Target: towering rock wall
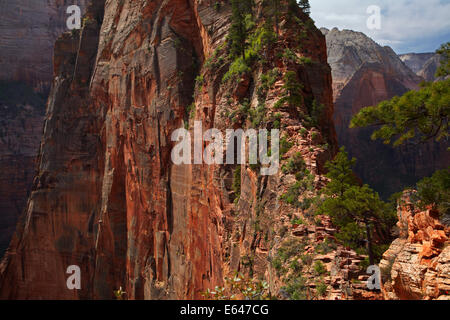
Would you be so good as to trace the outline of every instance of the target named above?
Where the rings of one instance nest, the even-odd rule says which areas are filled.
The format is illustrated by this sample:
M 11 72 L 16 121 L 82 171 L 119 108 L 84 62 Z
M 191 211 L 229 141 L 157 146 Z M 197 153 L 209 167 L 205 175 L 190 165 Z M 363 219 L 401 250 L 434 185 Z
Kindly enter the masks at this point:
M 52 54 L 55 40 L 62 32 L 67 30 L 66 21 L 68 17 L 66 10 L 69 5 L 78 4 L 84 11 L 86 0 L 68 1 L 45 1 L 41 0 L 31 1 L 17 1 L 1 0 L 0 5 L 0 184 L 0 258 L 9 244 L 17 223 L 18 217 L 23 213 L 36 169 L 36 160 L 42 135 L 45 113 L 46 100 L 51 84 L 53 73 Z
M 113 298 L 113 290 L 123 287 L 130 299 L 200 298 L 203 291 L 222 283 L 223 276 L 238 270 L 269 278 L 272 290 L 279 290 L 280 285 L 269 263 L 272 248 L 277 247 L 288 235 L 292 217 L 301 213 L 279 200 L 295 178 L 280 171 L 274 176 L 263 176 L 247 165 L 173 165 L 170 155 L 173 145 L 171 135 L 174 130 L 201 119 L 204 129 L 217 128 L 222 131 L 250 123 L 241 112 L 244 99 L 255 111 L 262 96 L 259 90 L 261 75 L 277 67 L 280 73 L 264 95 L 265 113 L 264 123 L 271 127 L 277 120 L 285 137 L 292 147 L 283 156 L 283 161 L 296 152 L 300 152 L 313 176 L 313 191 L 326 183 L 321 174 L 324 162 L 335 154 L 336 145 L 332 120 L 333 107 L 330 70 L 327 61 L 324 37 L 301 12 L 294 12 L 303 23 L 280 31 L 279 39 L 264 61 L 238 81 L 221 81 L 230 63 L 224 52 L 231 11 L 228 2 L 166 0 L 162 1 L 127 0 L 123 1 L 95 1 L 88 10 L 86 23 L 80 34 L 64 34 L 55 44 L 53 88 L 50 95 L 37 175 L 24 217 L 0 268 L 0 299 L 48 298 L 59 299 Z M 283 92 L 283 74 L 292 70 L 302 86 L 303 100 L 324 105 L 318 128 L 305 128 L 302 122 L 303 112 L 290 108 L 274 109 Z M 66 268 L 70 265 L 81 266 L 82 289 L 74 292 L 66 287 Z M 289 47 L 299 59 L 309 57 L 309 64 L 285 60 L 281 53 Z M 302 46 L 297 46 L 294 40 L 298 31 L 303 31 Z M 240 184 L 240 195 L 232 186 Z M 322 239 L 310 241 L 317 245 Z
M 380 46 L 362 33 L 346 30 L 340 31 L 336 29 L 331 30 L 321 29 L 326 36 L 328 52 L 328 60 L 332 70 L 335 107 L 334 121 L 340 145 L 344 145 L 351 155 L 358 159 L 355 170 L 365 183 L 369 184 L 381 194 L 386 197 L 416 183 L 422 177 L 429 176 L 437 170 L 445 168 L 450 160 L 446 144 L 429 143 L 424 145 L 406 145 L 395 149 L 378 141 L 372 141 L 370 137 L 375 128 L 349 129 L 350 119 L 364 107 L 376 105 L 380 102 L 405 93 L 410 90 L 418 89 L 418 85 L 423 79 L 412 72 L 399 58 L 391 48 Z

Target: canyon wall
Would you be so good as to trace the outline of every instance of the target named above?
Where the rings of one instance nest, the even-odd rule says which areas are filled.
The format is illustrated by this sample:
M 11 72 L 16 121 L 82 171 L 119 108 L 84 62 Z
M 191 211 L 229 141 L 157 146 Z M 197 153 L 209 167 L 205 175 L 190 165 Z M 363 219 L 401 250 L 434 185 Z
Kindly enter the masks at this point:
M 55 40 L 62 32 L 67 30 L 66 23 L 67 18 L 66 9 L 69 5 L 78 4 L 84 12 L 86 0 L 68 1 L 17 1 L 1 0 L 0 5 L 0 160 L 0 257 L 2 257 L 10 241 L 19 217 L 23 213 L 31 187 L 36 168 L 36 160 L 42 135 L 45 113 L 45 107 L 53 76 L 52 54 Z
M 283 163 L 299 151 L 312 175 L 312 194 L 327 182 L 322 175 L 324 163 L 334 155 L 337 149 L 332 118 L 333 111 L 331 77 L 324 37 L 301 11 L 291 12 L 299 18 L 293 27 L 286 20 L 272 49 L 265 51 L 256 66 L 233 81 L 223 81 L 231 62 L 225 52 L 231 12 L 228 2 L 166 0 L 162 1 L 127 0 L 123 1 L 95 1 L 88 9 L 86 22 L 80 33 L 65 33 L 55 44 L 53 84 L 49 99 L 42 143 L 38 161 L 38 170 L 26 211 L 0 268 L 0 299 L 111 299 L 118 287 L 123 287 L 128 299 L 200 299 L 205 289 L 223 284 L 223 277 L 238 271 L 268 279 L 272 290 L 277 296 L 282 283 L 269 262 L 285 239 L 293 237 L 291 219 L 303 215 L 301 211 L 281 201 L 280 197 L 294 182 L 294 176 L 279 171 L 274 176 L 261 176 L 259 171 L 248 165 L 175 165 L 171 162 L 172 134 L 177 128 L 188 127 L 193 131 L 194 120 L 202 120 L 203 129 L 216 128 L 223 132 L 228 128 L 267 126 L 272 129 L 277 121 L 289 146 L 283 153 Z M 302 104 L 294 108 L 287 106 L 275 107 L 283 93 L 283 77 L 289 69 L 302 87 Z M 81 269 L 81 290 L 68 290 L 66 268 L 77 264 Z M 315 127 L 305 127 L 303 118 L 311 101 L 323 106 Z M 327 238 L 314 227 L 304 237 L 312 250 Z M 253 114 L 261 102 L 264 106 L 263 122 L 250 121 L 241 106 L 246 103 Z M 278 69 L 275 80 L 263 95 L 260 89 L 262 75 Z M 287 47 L 298 57 L 294 61 L 285 59 L 282 54 Z M 341 281 L 351 281 L 345 275 L 335 280 L 337 291 Z M 295 40 L 299 31 L 303 34 L 301 45 Z M 258 0 L 258 18 L 261 8 Z
M 375 128 L 349 128 L 351 118 L 364 107 L 376 105 L 380 102 L 419 88 L 419 84 L 423 79 L 410 70 L 394 52 L 391 48 L 380 46 L 362 33 L 346 30 L 340 31 L 336 28 L 332 30 L 322 29 L 327 38 L 328 60 L 332 69 L 335 110 L 334 118 L 339 144 L 345 146 L 350 155 L 358 159 L 355 171 L 362 180 L 370 185 L 386 198 L 392 194 L 401 191 L 406 187 L 412 186 L 423 177 L 430 176 L 437 170 L 445 168 L 450 161 L 450 157 L 447 151 L 448 143 L 436 143 L 432 142 L 421 145 L 406 145 L 396 148 L 384 145 L 381 141 L 373 141 L 370 136 Z

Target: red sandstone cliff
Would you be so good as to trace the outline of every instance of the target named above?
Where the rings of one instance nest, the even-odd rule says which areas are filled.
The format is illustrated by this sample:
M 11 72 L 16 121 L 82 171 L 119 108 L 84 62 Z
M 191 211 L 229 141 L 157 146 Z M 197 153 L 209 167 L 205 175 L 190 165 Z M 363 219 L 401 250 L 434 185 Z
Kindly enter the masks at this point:
M 323 36 L 301 12 L 295 13 L 305 23 L 283 30 L 275 47 L 265 53 L 269 56 L 240 81 L 221 82 L 230 61 L 218 61 L 229 26 L 230 7 L 220 0 L 218 7 L 213 1 L 126 1 L 96 1 L 88 10 L 88 19 L 80 35 L 64 34 L 55 45 L 53 85 L 49 100 L 37 174 L 26 212 L 0 269 L 0 299 L 50 298 L 63 299 L 112 298 L 114 290 L 122 286 L 130 299 L 200 298 L 203 291 L 222 283 L 224 276 L 237 270 L 262 277 L 270 277 L 271 290 L 279 291 L 280 281 L 272 270 L 269 252 L 294 235 L 286 230 L 292 218 L 302 214 L 278 199 L 294 178 L 281 173 L 263 178 L 246 165 L 242 165 L 240 178 L 241 192 L 238 202 L 232 186 L 237 166 L 173 165 L 170 158 L 172 132 L 195 119 L 203 121 L 204 129 L 215 127 L 221 130 L 236 126 L 230 114 L 236 114 L 244 97 L 256 108 L 261 74 L 278 67 L 280 74 L 265 96 L 265 109 L 269 127 L 278 111 L 283 134 L 293 146 L 282 160 L 300 151 L 315 178 L 313 182 L 314 190 L 325 183 L 321 173 L 324 162 L 334 154 L 336 147 L 332 117 L 333 112 L 331 79 Z M 304 129 L 301 112 L 288 109 L 274 110 L 282 90 L 282 75 L 288 70 L 294 71 L 303 88 L 303 99 L 325 105 L 317 128 Z M 66 288 L 66 267 L 75 264 L 82 269 L 82 290 L 73 292 Z M 311 63 L 287 62 L 280 54 L 288 47 L 299 57 L 311 57 Z M 326 238 L 321 235 L 316 239 L 314 230 L 304 239 L 314 247 Z M 300 47 L 294 40 L 298 31 L 303 31 L 305 36 Z M 195 106 L 192 119 L 187 114 L 187 108 L 193 102 Z M 198 73 L 203 80 L 195 86 L 195 77 Z M 250 123 L 243 121 L 244 128 Z
M 383 196 L 387 197 L 408 187 L 413 186 L 417 181 L 426 176 L 430 176 L 437 170 L 446 168 L 450 160 L 450 156 L 447 151 L 448 143 L 435 143 L 431 142 L 424 145 L 407 145 L 396 148 L 384 145 L 381 141 L 373 141 L 370 137 L 374 128 L 349 129 L 350 119 L 364 107 L 376 105 L 380 102 L 405 93 L 410 90 L 417 89 L 419 84 L 423 79 L 410 70 L 390 48 L 380 46 L 362 33 L 346 30 L 340 31 L 336 28 L 332 30 L 322 29 L 327 39 L 328 60 L 332 70 L 335 107 L 334 120 L 339 144 L 345 146 L 350 155 L 359 159 L 354 170 L 364 182 L 369 184 Z

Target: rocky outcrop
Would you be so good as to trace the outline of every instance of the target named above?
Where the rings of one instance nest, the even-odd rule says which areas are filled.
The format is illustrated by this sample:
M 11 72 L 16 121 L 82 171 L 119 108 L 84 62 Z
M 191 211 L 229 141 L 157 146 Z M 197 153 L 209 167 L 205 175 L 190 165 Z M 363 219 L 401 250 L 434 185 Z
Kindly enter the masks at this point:
M 368 259 L 368 256 L 362 255 L 357 253 L 353 250 L 345 247 L 337 242 L 335 236 L 337 230 L 333 225 L 330 218 L 326 216 L 316 216 L 317 221 L 316 225 L 308 225 L 302 224 L 293 228 L 292 233 L 294 241 L 306 242 L 311 241 L 305 246 L 301 257 L 296 257 L 288 262 L 292 265 L 294 263 L 301 266 L 302 277 L 304 277 L 308 296 L 321 285 L 328 289 L 320 296 L 313 296 L 314 299 L 341 300 L 383 300 L 382 294 L 378 291 L 369 290 L 367 284 L 369 277 L 366 272 L 366 269 L 362 268 L 362 262 Z M 323 267 L 322 275 L 318 273 L 318 265 Z M 312 260 L 310 264 L 304 262 L 308 257 Z M 287 277 L 292 277 L 288 272 Z
M 436 79 L 435 75 L 437 70 L 441 63 L 441 56 L 435 53 L 411 53 L 407 54 L 399 55 L 400 59 L 415 73 L 426 81 L 435 81 Z
M 380 102 L 405 93 L 410 90 L 417 89 L 419 84 L 423 79 L 412 72 L 398 57 L 391 48 L 380 46 L 362 33 L 346 30 L 340 31 L 336 29 L 331 30 L 321 29 L 326 36 L 328 52 L 328 60 L 332 70 L 335 107 L 334 119 L 339 143 L 345 146 L 350 155 L 358 160 L 355 171 L 364 182 L 369 184 L 383 196 L 387 197 L 402 190 L 406 187 L 413 185 L 424 176 L 429 176 L 437 170 L 445 168 L 450 160 L 447 150 L 448 143 L 435 143 L 431 142 L 423 145 L 406 145 L 395 149 L 378 141 L 373 141 L 370 137 L 374 128 L 349 129 L 350 119 L 364 107 L 376 105 Z
M 66 28 L 66 7 L 78 3 L 83 11 L 86 1 L 56 1 L 3 1 L 0 5 L 0 153 L 0 257 L 2 257 L 10 241 L 19 217 L 23 213 L 32 184 L 36 168 L 36 161 L 42 134 L 44 121 L 46 100 L 51 84 L 53 72 L 52 53 L 55 40 Z
M 119 287 L 123 287 L 128 299 L 164 299 L 201 298 L 203 290 L 222 284 L 224 276 L 239 271 L 263 277 L 270 276 L 269 251 L 284 239 L 283 226 L 293 215 L 293 208 L 279 200 L 291 184 L 293 176 L 279 172 L 272 176 L 261 176 L 258 169 L 247 165 L 174 165 L 171 160 L 172 134 L 178 128 L 194 126 L 194 120 L 202 120 L 203 129 L 216 128 L 223 132 L 228 128 L 279 125 L 285 140 L 292 146 L 283 156 L 284 163 L 296 152 L 300 152 L 313 176 L 312 191 L 324 185 L 323 164 L 337 151 L 332 119 L 333 107 L 330 69 L 327 63 L 324 37 L 300 11 L 294 13 L 303 23 L 290 27 L 287 21 L 281 22 L 279 38 L 270 50 L 264 52 L 265 57 L 240 79 L 222 81 L 230 63 L 224 43 L 230 23 L 230 8 L 228 2 L 167 0 L 163 1 L 126 0 L 122 1 L 96 1 L 89 7 L 86 22 L 80 34 L 65 33 L 55 44 L 53 85 L 48 104 L 47 117 L 36 176 L 26 212 L 0 269 L 0 299 L 110 299 Z M 283 93 L 283 76 L 289 69 L 301 84 L 303 103 L 295 108 L 288 106 L 275 107 Z M 312 100 L 324 106 L 315 127 L 306 127 L 302 118 Z M 73 291 L 66 287 L 66 268 L 77 264 L 81 269 L 81 290 Z M 274 70 L 275 82 L 261 91 L 261 75 Z M 264 122 L 249 118 L 264 103 Z M 283 58 L 285 47 L 298 56 L 294 61 Z M 300 29 L 304 34 L 300 46 L 295 36 Z M 271 281 L 272 288 L 279 288 L 277 277 Z M 252 112 L 243 112 L 242 104 L 247 104 Z
M 380 263 L 383 277 L 383 293 L 386 299 L 401 299 L 405 300 L 424 299 L 450 300 L 450 226 L 440 221 L 439 212 L 431 210 L 423 211 L 415 207 L 406 193 L 398 209 L 400 237 L 395 240 L 387 252 L 383 255 L 383 259 Z

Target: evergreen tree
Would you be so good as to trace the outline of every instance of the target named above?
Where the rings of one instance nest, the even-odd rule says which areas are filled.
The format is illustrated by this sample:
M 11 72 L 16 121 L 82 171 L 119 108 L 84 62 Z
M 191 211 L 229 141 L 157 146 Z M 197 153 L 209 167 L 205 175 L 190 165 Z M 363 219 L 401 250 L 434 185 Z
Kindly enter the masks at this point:
M 341 148 L 339 153 L 336 156 L 331 162 L 326 163 L 326 168 L 328 172 L 326 176 L 331 180 L 327 185 L 325 192 L 327 195 L 332 196 L 336 195 L 342 197 L 346 190 L 353 186 L 357 186 L 358 182 L 352 170 L 356 163 L 356 158 L 349 159 L 345 148 Z
M 244 60 L 245 54 L 247 35 L 246 20 L 252 12 L 252 0 L 231 0 L 232 8 L 232 23 L 230 28 L 229 37 L 231 44 L 231 55 L 235 58 L 241 56 Z
M 446 218 L 450 223 L 450 166 L 446 169 L 434 172 L 433 176 L 425 178 L 418 182 L 416 188 L 417 192 L 412 195 L 412 199 L 423 209 L 430 206 L 434 209 L 439 211 L 442 218 Z
M 330 216 L 334 224 L 339 228 L 336 237 L 345 244 L 355 249 L 361 247 L 361 242 L 366 242 L 369 259 L 369 264 L 374 265 L 376 257 L 374 251 L 374 244 L 372 232 L 376 225 L 380 225 L 385 228 L 389 229 L 394 222 L 393 213 L 389 206 L 380 199 L 378 194 L 366 185 L 360 186 L 352 170 L 356 160 L 352 159 L 350 160 L 344 148 L 341 148 L 334 160 L 325 164 L 328 171 L 326 176 L 331 180 L 324 189 L 323 192 L 326 197 L 320 205 L 317 212 Z
M 437 77 L 445 77 L 449 75 L 450 75 L 450 42 L 446 42 L 448 43 L 441 45 L 440 49 L 437 50 L 437 53 L 442 56 L 441 57 L 443 61 L 437 71 L 436 76 Z
M 300 0 L 299 3 L 300 8 L 304 11 L 303 12 L 307 14 L 308 15 L 310 15 L 310 7 L 309 0 Z
M 271 28 L 274 26 L 276 31 L 277 35 L 279 31 L 279 26 L 281 14 L 282 12 L 282 5 L 281 0 L 264 0 L 263 2 L 264 14 L 266 21 L 266 25 Z

